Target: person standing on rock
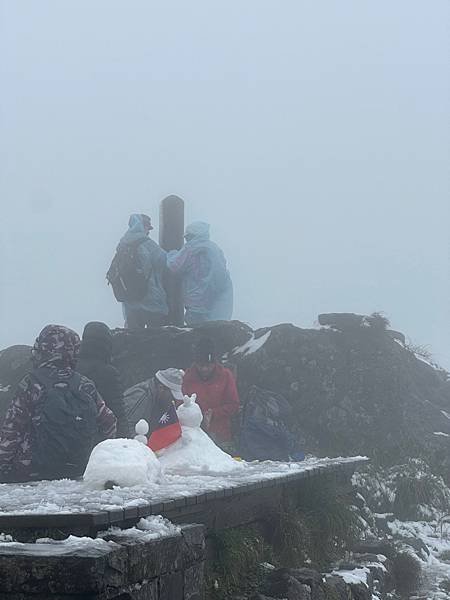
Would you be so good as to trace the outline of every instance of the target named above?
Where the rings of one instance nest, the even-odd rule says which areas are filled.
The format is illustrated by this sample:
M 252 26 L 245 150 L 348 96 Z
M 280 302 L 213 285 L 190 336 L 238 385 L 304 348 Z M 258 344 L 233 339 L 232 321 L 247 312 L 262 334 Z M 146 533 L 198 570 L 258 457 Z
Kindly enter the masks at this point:
M 32 350 L 32 360 L 34 369 L 23 378 L 8 410 L 0 434 L 0 482 L 16 482 L 41 479 L 55 479 L 81 476 L 87 464 L 91 450 L 98 440 L 116 437 L 116 418 L 105 404 L 91 380 L 74 371 L 80 344 L 79 336 L 73 331 L 60 325 L 48 325 L 40 332 Z
M 231 320 L 233 308 L 233 288 L 231 279 L 223 252 L 215 243 L 210 240 L 210 225 L 201 221 L 192 223 L 187 227 L 184 235 L 186 242 L 182 250 L 169 252 L 167 256 L 167 265 L 169 270 L 181 275 L 184 305 L 186 310 L 185 321 L 190 326 L 213 320 Z
M 123 389 L 117 369 L 111 364 L 112 352 L 112 334 L 108 326 L 101 322 L 90 322 L 84 328 L 80 352 L 77 363 L 77 371 L 92 380 L 107 406 L 114 414 L 117 420 L 117 437 L 127 437 L 128 431 L 125 416 L 123 398 Z
M 107 276 L 108 283 L 112 286 L 115 297 L 122 304 L 126 328 L 135 330 L 147 327 L 158 327 L 166 324 L 168 313 L 168 305 L 166 292 L 163 285 L 163 277 L 166 266 L 166 252 L 153 240 L 148 235 L 153 228 L 150 217 L 144 214 L 131 214 L 128 229 L 121 239 Z
M 183 393 L 190 396 L 195 393 L 197 397 L 197 402 L 201 409 L 204 417 L 203 424 L 204 429 L 210 436 L 222 449 L 230 452 L 233 448 L 231 417 L 239 412 L 240 404 L 239 397 L 234 376 L 231 370 L 219 364 L 216 355 L 214 343 L 210 338 L 201 338 L 194 349 L 194 363 L 186 372 L 183 379 Z

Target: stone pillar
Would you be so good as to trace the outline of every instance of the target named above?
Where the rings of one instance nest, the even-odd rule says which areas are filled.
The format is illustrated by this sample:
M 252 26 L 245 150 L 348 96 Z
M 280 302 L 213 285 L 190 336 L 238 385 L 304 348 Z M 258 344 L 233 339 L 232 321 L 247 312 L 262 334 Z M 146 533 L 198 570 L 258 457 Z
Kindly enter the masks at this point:
M 183 236 L 184 232 L 184 201 L 180 198 L 174 195 L 170 195 L 161 201 L 160 210 L 159 243 L 162 248 L 167 251 L 181 249 L 184 242 Z M 167 272 L 164 284 L 168 295 L 169 309 L 169 325 L 184 326 L 184 308 L 181 296 L 181 282 L 179 277 Z

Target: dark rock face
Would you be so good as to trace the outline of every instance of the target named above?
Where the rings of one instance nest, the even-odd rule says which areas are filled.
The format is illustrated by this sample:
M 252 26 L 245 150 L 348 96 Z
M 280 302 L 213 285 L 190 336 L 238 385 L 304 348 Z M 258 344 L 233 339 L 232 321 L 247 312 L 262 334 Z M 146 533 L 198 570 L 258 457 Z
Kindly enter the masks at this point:
M 289 324 L 283 324 L 253 332 L 248 326 L 237 321 L 209 323 L 195 329 L 157 328 L 134 333 L 118 329 L 114 334 L 114 360 L 127 387 L 153 375 L 158 369 L 173 366 L 185 368 L 191 364 L 193 343 L 205 334 L 215 340 L 219 354 L 236 367 L 240 394 L 244 401 L 248 388 L 254 384 L 284 395 L 294 408 L 295 419 L 291 425 L 293 430 L 306 439 L 306 451 L 324 455 L 368 454 L 394 464 L 410 456 L 419 456 L 445 469 L 449 458 L 449 437 L 434 434 L 440 432 L 450 435 L 450 386 L 447 374 L 428 365 L 402 346 L 378 319 L 373 326 L 361 315 L 326 315 L 320 317 L 335 324 L 335 329 L 304 330 Z M 15 385 L 27 368 L 29 348 L 16 346 L 0 353 L 0 385 L 8 390 L 0 393 L 0 416 L 4 413 Z M 270 332 L 269 337 L 259 349 L 236 350 L 250 340 L 259 338 Z

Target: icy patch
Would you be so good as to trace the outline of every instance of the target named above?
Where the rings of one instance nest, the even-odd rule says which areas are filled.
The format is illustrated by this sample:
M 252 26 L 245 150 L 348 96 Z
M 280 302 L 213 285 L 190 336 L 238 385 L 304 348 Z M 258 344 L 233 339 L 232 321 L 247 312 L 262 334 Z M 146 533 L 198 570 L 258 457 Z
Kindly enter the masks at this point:
M 11 385 L 3 386 L 0 384 L 0 392 L 7 392 L 11 389 Z
M 450 437 L 450 434 L 449 434 L 442 432 L 433 432 L 433 435 L 446 437 Z
M 233 355 L 239 354 L 243 354 L 245 356 L 252 354 L 256 352 L 263 347 L 263 346 L 269 338 L 271 334 L 271 330 L 270 330 L 255 340 L 254 336 L 243 345 L 234 349 L 232 352 Z
M 107 482 L 112 482 L 115 486 L 126 487 L 149 484 L 156 482 L 161 478 L 161 465 L 152 450 L 139 441 L 127 439 L 108 439 L 97 445 L 92 452 L 83 477 L 85 482 L 89 487 L 102 490 Z
M 441 412 L 446 418 L 450 420 L 450 414 L 447 412 L 443 410 L 441 410 Z

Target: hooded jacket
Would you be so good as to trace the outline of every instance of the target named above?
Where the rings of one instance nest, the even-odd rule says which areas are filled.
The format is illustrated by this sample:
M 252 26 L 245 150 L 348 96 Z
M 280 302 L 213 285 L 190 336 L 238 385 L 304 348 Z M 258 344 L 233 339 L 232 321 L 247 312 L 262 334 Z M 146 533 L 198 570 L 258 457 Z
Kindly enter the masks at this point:
M 167 265 L 170 271 L 181 274 L 182 278 L 183 298 L 187 312 L 186 321 L 192 323 L 213 320 L 231 320 L 233 305 L 233 290 L 232 283 L 223 252 L 215 243 L 210 240 L 210 226 L 203 222 L 194 222 L 186 228 L 187 242 L 180 251 L 170 251 L 167 256 Z
M 128 301 L 123 303 L 125 315 L 128 311 L 139 310 L 144 310 L 153 313 L 168 315 L 168 306 L 166 293 L 163 284 L 163 275 L 166 268 L 166 253 L 155 241 L 148 237 L 143 222 L 142 215 L 138 214 L 131 214 L 129 221 L 129 228 L 119 242 L 119 246 L 124 245 L 132 245 L 141 240 L 143 242 L 138 246 L 137 253 L 141 268 L 146 276 L 148 276 L 148 288 L 145 297 L 139 301 L 130 302 Z
M 111 364 L 112 348 L 112 334 L 108 327 L 103 323 L 91 322 L 86 325 L 84 332 L 77 364 L 77 371 L 92 380 L 108 408 L 112 411 L 117 420 L 117 437 L 127 437 L 128 433 L 124 410 L 123 395 L 123 388 L 118 370 Z
M 14 398 L 7 412 L 0 433 L 0 481 L 19 481 L 29 479 L 31 474 L 32 450 L 35 428 L 39 421 L 45 399 L 45 389 L 30 372 L 20 382 Z M 68 328 L 56 325 L 49 325 L 42 330 L 32 350 L 32 360 L 35 368 L 44 369 L 49 377 L 62 381 L 71 379 L 74 373 L 74 368 L 80 345 L 79 336 Z M 97 427 L 103 439 L 116 436 L 116 420 L 113 414 L 107 407 L 91 381 L 85 377 L 81 377 L 78 389 L 92 398 L 97 408 Z

